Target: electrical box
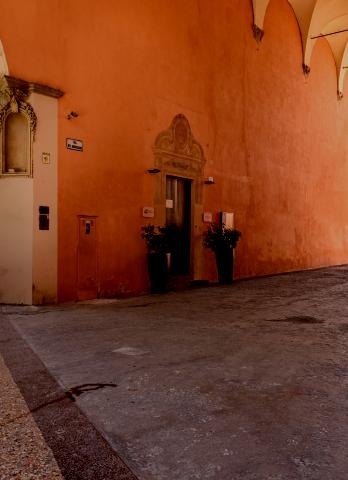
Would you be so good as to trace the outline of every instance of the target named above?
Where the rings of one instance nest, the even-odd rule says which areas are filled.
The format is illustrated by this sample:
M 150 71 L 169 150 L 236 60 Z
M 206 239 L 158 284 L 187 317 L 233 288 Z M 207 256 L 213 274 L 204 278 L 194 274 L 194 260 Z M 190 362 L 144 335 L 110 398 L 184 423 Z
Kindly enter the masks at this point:
M 49 230 L 49 207 L 47 206 L 39 206 L 39 230 Z

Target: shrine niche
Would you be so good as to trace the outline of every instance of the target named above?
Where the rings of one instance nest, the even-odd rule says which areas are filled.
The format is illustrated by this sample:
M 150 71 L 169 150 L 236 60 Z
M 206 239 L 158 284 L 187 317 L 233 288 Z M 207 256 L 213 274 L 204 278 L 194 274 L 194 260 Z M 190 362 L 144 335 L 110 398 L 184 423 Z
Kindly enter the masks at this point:
M 186 174 L 193 178 L 202 176 L 202 174 L 205 162 L 203 150 L 200 144 L 194 138 L 188 121 L 183 114 L 177 114 L 174 118 L 169 128 L 158 135 L 156 139 L 154 147 L 155 161 L 156 168 L 168 170 L 173 174 Z
M 9 77 L 4 76 L 1 80 L 0 85 L 0 137 L 1 175 L 17 175 L 32 176 L 33 172 L 32 145 L 35 137 L 37 122 L 36 114 L 30 104 L 25 101 L 29 93 L 22 90 L 11 84 L 8 80 Z

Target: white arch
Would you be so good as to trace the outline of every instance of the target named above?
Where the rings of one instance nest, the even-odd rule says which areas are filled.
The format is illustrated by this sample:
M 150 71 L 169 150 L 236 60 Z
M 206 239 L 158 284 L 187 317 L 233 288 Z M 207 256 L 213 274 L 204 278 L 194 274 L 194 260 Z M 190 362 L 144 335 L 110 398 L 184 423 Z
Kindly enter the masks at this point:
M 9 75 L 9 71 L 7 62 L 5 54 L 1 40 L 0 41 L 0 77 L 4 75 Z
M 301 34 L 303 49 L 303 54 L 305 59 L 305 52 L 310 26 L 313 13 L 318 0 L 288 0 L 296 16 Z M 257 26 L 259 30 L 263 30 L 264 21 L 270 1 L 271 0 L 252 0 L 254 16 L 254 32 Z
M 316 4 L 310 21 L 310 25 L 305 45 L 304 46 L 304 62 L 306 65 L 310 65 L 313 50 L 316 40 L 311 37 L 316 37 L 322 34 L 325 34 L 342 29 L 347 28 L 348 24 L 340 21 L 340 17 L 347 19 L 348 11 L 348 4 L 346 0 L 316 0 Z M 336 57 L 335 53 L 333 52 Z
M 341 98 L 343 96 L 344 90 L 344 85 L 345 77 L 347 72 L 347 68 L 344 68 L 348 66 L 348 43 L 346 43 L 345 49 L 343 54 L 341 63 L 340 68 L 338 80 L 338 96 Z
M 254 25 L 255 25 L 260 28 L 259 29 L 263 30 L 265 14 L 270 0 L 252 0 L 253 5 L 254 21 Z
M 303 49 L 303 65 L 305 73 L 309 73 L 311 60 L 314 47 L 319 36 L 348 29 L 348 0 L 288 0 L 295 13 L 301 33 Z M 348 66 L 348 52 L 347 48 L 348 38 L 348 32 L 343 32 L 336 35 L 325 36 L 331 48 L 336 64 L 338 79 L 338 91 L 340 96 L 342 96 L 344 78 L 347 70 L 343 67 Z M 267 13 L 267 9 L 271 0 L 252 0 L 254 12 L 254 34 L 258 41 L 261 41 L 263 34 L 264 17 Z
M 301 34 L 303 49 L 303 53 L 304 59 L 303 63 L 306 64 L 305 58 L 305 54 L 306 48 L 310 27 L 311 21 L 315 7 L 316 7 L 317 0 L 288 0 L 293 9 L 297 19 Z

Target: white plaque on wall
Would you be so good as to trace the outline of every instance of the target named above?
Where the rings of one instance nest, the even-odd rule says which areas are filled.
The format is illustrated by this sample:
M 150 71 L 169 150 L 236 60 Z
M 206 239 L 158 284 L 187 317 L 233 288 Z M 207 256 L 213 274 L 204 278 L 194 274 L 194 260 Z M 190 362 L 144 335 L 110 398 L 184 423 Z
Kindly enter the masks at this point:
M 173 200 L 171 199 L 166 199 L 166 208 L 171 209 L 173 208 Z
M 226 212 L 222 212 L 222 223 L 228 228 L 234 228 L 234 213 Z
M 143 207 L 143 217 L 148 218 L 153 218 L 154 216 L 154 208 L 152 207 Z
M 67 138 L 66 141 L 66 146 L 68 149 L 82 152 L 83 150 L 83 141 L 76 139 Z
M 211 223 L 213 219 L 213 216 L 211 212 L 204 212 L 203 215 L 203 221 L 207 223 Z

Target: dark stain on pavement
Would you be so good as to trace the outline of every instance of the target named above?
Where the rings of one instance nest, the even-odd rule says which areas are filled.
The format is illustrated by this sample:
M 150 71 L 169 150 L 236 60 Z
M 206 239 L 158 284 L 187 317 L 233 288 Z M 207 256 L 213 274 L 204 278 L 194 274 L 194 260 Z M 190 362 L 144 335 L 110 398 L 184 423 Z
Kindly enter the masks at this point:
M 342 333 L 348 333 L 348 324 L 346 323 L 344 323 L 338 326 L 338 328 L 339 332 Z
M 73 387 L 65 392 L 68 397 L 73 401 L 75 401 L 74 397 L 78 397 L 84 393 L 101 389 L 108 387 L 109 387 L 113 388 L 118 386 L 117 385 L 113 383 L 86 383 L 88 384 L 83 384 Z
M 84 384 L 76 386 L 64 392 L 64 395 L 62 395 L 49 401 L 43 403 L 29 410 L 28 414 L 23 414 L 13 418 L 9 421 L 4 424 L 0 424 L 1 427 L 7 425 L 38 411 L 43 408 L 53 404 L 65 400 L 67 396 L 72 402 L 76 402 L 75 398 L 85 393 L 96 390 L 102 389 L 106 387 L 117 387 L 117 385 L 112 383 L 100 383 L 96 384 L 95 383 L 91 384 Z
M 267 321 L 278 323 L 284 322 L 284 323 L 305 324 L 320 324 L 324 323 L 324 321 L 315 317 L 302 315 L 304 316 L 291 316 L 278 319 L 271 319 Z

